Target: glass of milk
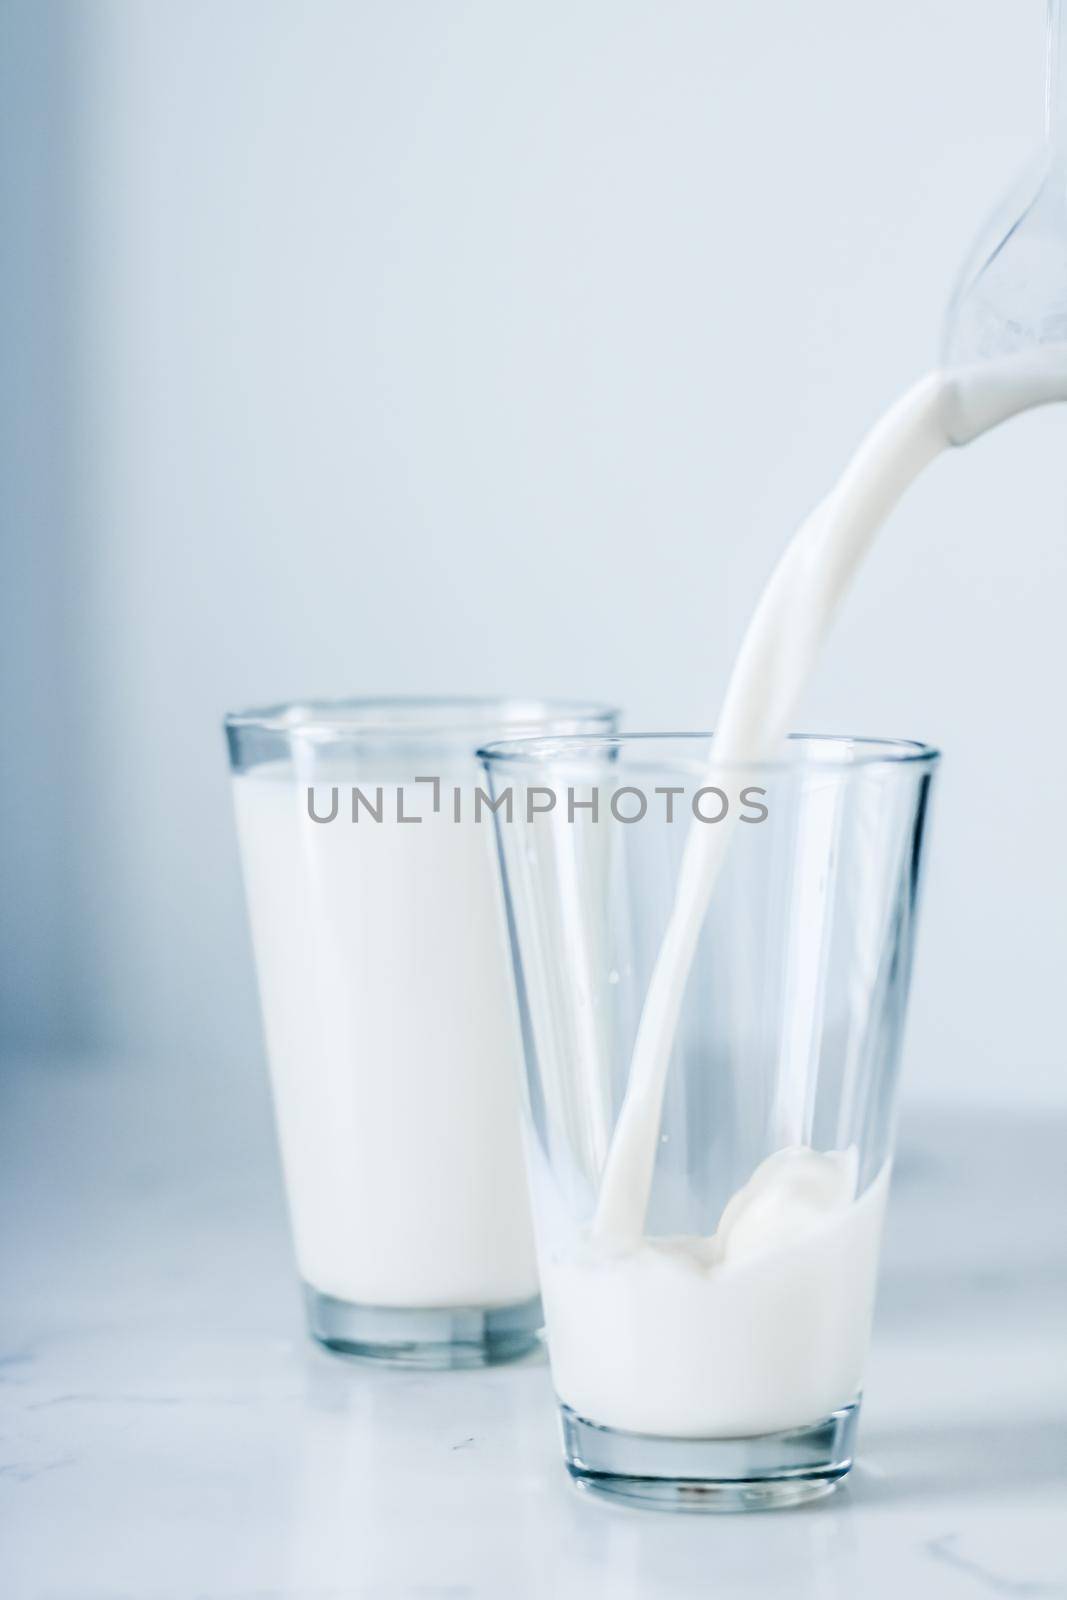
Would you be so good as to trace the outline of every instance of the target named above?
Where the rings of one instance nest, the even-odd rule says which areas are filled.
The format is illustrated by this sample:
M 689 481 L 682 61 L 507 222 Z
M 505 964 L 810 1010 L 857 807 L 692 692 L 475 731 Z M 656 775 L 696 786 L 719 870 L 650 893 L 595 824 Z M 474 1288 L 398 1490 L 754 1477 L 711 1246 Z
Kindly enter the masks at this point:
M 607 733 L 614 714 L 600 706 L 530 701 L 381 699 L 285 705 L 227 716 L 236 815 L 291 1223 L 311 1333 L 332 1350 L 429 1366 L 474 1366 L 519 1356 L 534 1343 L 542 1318 L 518 1124 L 521 1048 L 488 791 L 474 752 L 489 738 L 522 733 Z
M 589 1488 L 666 1506 L 732 1510 L 794 1504 L 829 1492 L 851 1466 L 892 1154 L 893 1114 L 928 806 L 938 752 L 919 744 L 851 738 L 792 737 L 778 761 L 742 767 L 716 763 L 709 734 L 508 740 L 482 752 L 494 801 L 523 1028 L 527 1086 L 524 1126 L 550 1357 L 569 1472 Z M 679 934 L 678 900 L 694 893 L 701 909 L 691 948 Z

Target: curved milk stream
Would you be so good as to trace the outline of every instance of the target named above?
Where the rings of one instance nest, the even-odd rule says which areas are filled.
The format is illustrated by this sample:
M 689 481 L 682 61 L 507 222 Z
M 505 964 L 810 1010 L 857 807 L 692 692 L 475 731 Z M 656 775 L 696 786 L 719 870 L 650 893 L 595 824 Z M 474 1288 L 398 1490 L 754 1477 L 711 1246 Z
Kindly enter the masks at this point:
M 792 1427 L 821 1418 L 856 1396 L 867 1343 L 888 1174 L 886 1167 L 857 1198 L 855 1151 L 820 1153 L 801 1146 L 801 1129 L 781 1128 L 781 1145 L 727 1205 L 714 1235 L 669 1239 L 643 1237 L 667 1072 L 686 982 L 710 897 L 729 846 L 729 825 L 711 830 L 690 825 L 676 895 L 640 1019 L 624 1102 L 611 1141 L 590 1236 L 577 1254 L 548 1254 L 541 1267 L 555 1383 L 561 1399 L 588 1419 L 627 1430 L 677 1436 L 749 1434 Z M 865 438 L 834 489 L 803 523 L 776 566 L 754 613 L 732 672 L 717 729 L 708 782 L 722 770 L 773 759 L 850 582 L 884 520 L 913 481 L 949 444 L 962 444 L 1026 408 L 1067 397 L 1067 347 L 946 375 L 931 373 L 904 395 Z
M 952 443 L 964 443 L 1020 411 L 1067 396 L 1067 351 L 1017 357 L 953 375 L 930 373 L 905 394 L 867 434 L 831 494 L 812 511 L 785 550 L 758 603 L 733 668 L 718 723 L 709 773 L 773 758 L 835 618 L 838 606 L 884 519 L 921 472 Z M 686 982 L 710 897 L 730 843 L 729 825 L 711 830 L 692 824 L 687 838 L 675 901 L 655 966 L 638 1027 L 627 1090 L 602 1178 L 593 1234 L 617 1242 L 640 1239 L 648 1204 L 667 1069 Z M 785 1129 L 783 1144 L 798 1141 L 800 1130 Z

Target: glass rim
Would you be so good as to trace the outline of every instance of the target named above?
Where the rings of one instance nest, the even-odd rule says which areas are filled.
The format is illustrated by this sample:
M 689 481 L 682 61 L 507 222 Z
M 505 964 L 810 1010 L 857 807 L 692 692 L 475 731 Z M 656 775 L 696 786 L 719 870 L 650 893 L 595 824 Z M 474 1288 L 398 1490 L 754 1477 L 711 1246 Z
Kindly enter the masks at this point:
M 227 712 L 222 719 L 226 732 L 256 731 L 286 736 L 347 739 L 369 736 L 451 735 L 472 732 L 485 734 L 494 724 L 524 726 L 556 720 L 583 721 L 608 725 L 620 714 L 608 703 L 585 700 L 510 696 L 451 696 L 385 695 L 330 698 L 310 698 Z
M 802 753 L 786 753 L 772 759 L 716 762 L 713 731 L 685 731 L 658 732 L 638 731 L 603 736 L 578 734 L 540 735 L 492 741 L 478 750 L 477 756 L 489 768 L 529 770 L 628 747 L 639 749 L 660 745 L 704 745 L 702 753 L 691 758 L 671 751 L 658 760 L 651 753 L 646 761 L 628 763 L 626 770 L 682 770 L 702 775 L 713 769 L 723 772 L 784 772 L 800 770 L 843 773 L 880 767 L 933 770 L 941 760 L 941 751 L 935 746 L 913 740 L 844 734 L 790 733 L 783 742 L 787 745 L 817 745 L 822 749 L 847 748 L 848 754 L 812 757 Z

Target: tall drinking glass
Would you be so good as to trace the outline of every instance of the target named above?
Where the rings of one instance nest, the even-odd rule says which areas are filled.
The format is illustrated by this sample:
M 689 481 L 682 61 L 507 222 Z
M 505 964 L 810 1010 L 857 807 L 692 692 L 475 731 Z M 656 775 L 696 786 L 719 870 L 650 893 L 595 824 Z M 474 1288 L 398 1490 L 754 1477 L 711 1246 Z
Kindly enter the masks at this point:
M 894 1101 L 913 942 L 925 819 L 938 753 L 919 744 L 796 736 L 781 761 L 742 770 L 709 766 L 710 735 L 535 738 L 497 744 L 482 752 L 492 790 L 524 1035 L 527 1089 L 524 1122 L 549 1349 L 569 1472 L 590 1488 L 677 1507 L 744 1509 L 795 1503 L 828 1492 L 850 1467 L 892 1154 Z M 680 873 L 706 873 L 710 896 L 694 949 L 679 958 L 673 914 Z
M 475 751 L 488 738 L 513 733 L 611 731 L 614 714 L 591 704 L 458 699 L 454 700 L 366 700 L 297 704 L 233 714 L 226 719 L 236 813 L 291 1223 L 311 1331 L 326 1346 L 345 1352 L 436 1366 L 470 1366 L 515 1357 L 534 1343 L 541 1318 L 518 1126 L 521 1045 L 491 822 Z

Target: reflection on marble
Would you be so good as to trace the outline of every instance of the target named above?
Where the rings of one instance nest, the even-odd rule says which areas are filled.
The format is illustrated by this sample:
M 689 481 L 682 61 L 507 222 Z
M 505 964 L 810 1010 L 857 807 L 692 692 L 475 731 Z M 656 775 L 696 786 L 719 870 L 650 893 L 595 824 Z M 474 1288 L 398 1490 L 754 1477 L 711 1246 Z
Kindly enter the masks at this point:
M 585 1500 L 561 1468 L 549 1377 L 542 1358 L 486 1373 L 407 1373 L 333 1359 L 306 1342 L 259 1075 L 236 1074 L 219 1120 L 211 1083 L 187 1071 L 58 1062 L 13 1064 L 3 1081 L 4 1336 L 0 1350 L 0 1594 L 7 1600 L 353 1600 L 399 1597 L 748 1596 L 818 1600 L 893 1597 L 1067 1596 L 1064 1329 L 1067 1271 L 1062 1242 L 1067 1115 L 913 1114 L 903 1129 L 857 1468 L 846 1491 L 807 1510 L 756 1517 L 680 1518 Z

